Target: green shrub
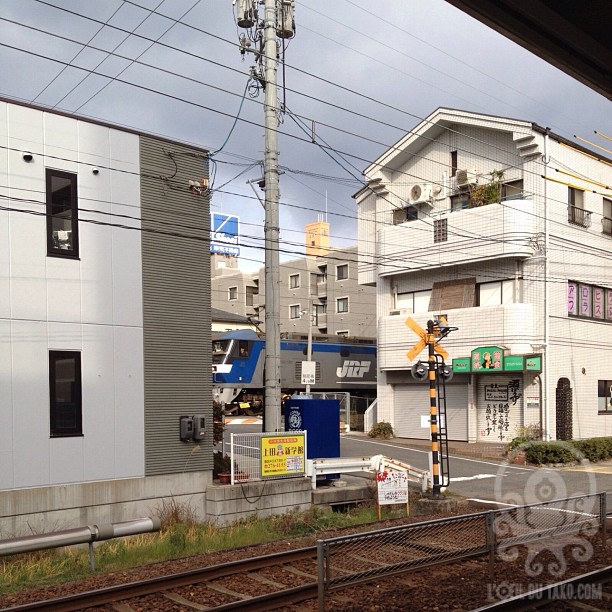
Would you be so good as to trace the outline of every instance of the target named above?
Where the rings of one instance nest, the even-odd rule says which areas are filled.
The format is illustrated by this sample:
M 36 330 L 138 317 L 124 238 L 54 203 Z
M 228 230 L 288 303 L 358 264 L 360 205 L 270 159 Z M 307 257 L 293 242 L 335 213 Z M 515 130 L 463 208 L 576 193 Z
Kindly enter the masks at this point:
M 612 458 L 612 438 L 608 437 L 603 437 L 601 438 L 594 438 L 572 441 L 571 443 L 584 457 L 590 461 L 595 461 L 604 460 Z
M 575 462 L 578 458 L 576 451 L 571 445 L 565 442 L 555 441 L 546 442 L 538 441 L 527 443 L 524 449 L 526 459 L 529 463 L 542 465 L 543 464 L 570 463 Z
M 390 438 L 394 437 L 394 433 L 393 428 L 390 423 L 386 422 L 380 422 L 373 425 L 368 434 L 372 438 L 390 439 Z

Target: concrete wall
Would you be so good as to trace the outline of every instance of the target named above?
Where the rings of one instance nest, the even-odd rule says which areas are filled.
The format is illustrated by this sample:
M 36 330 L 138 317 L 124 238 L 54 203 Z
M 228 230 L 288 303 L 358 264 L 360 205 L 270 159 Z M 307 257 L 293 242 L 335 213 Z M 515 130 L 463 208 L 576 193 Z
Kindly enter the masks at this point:
M 94 524 L 123 521 L 148 516 L 158 516 L 164 503 L 187 504 L 198 521 L 225 525 L 256 515 L 261 518 L 291 511 L 304 511 L 311 507 L 312 499 L 311 481 L 307 477 L 229 485 L 212 484 L 210 471 L 179 474 L 34 488 L 0 492 L 0 539 L 42 533 Z
M 206 495 L 207 520 L 218 525 L 226 525 L 255 515 L 259 518 L 286 513 L 292 511 L 304 511 L 310 509 L 312 496 L 311 481 L 307 478 L 292 478 L 257 482 L 250 482 L 233 485 L 214 485 L 207 488 Z

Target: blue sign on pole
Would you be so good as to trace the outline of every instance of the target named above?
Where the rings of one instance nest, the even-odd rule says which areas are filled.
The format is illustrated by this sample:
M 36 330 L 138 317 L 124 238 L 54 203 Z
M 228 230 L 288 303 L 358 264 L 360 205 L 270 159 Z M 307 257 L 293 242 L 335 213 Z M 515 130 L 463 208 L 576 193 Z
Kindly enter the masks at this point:
M 211 253 L 217 253 L 238 256 L 240 255 L 239 240 L 239 217 L 222 213 L 211 213 L 211 230 L 210 247 Z

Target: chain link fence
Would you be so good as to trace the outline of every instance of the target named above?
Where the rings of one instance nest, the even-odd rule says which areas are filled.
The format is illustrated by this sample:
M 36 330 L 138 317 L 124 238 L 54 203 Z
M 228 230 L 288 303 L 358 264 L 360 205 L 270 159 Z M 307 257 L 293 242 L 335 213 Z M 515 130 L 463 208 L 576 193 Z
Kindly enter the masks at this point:
M 319 608 L 323 611 L 326 591 L 431 565 L 461 560 L 489 553 L 491 571 L 497 554 L 503 560 L 510 547 L 515 549 L 518 545 L 567 534 L 578 535 L 586 538 L 600 532 L 603 544 L 606 544 L 606 493 L 599 493 L 523 506 L 440 519 L 362 534 L 318 540 Z

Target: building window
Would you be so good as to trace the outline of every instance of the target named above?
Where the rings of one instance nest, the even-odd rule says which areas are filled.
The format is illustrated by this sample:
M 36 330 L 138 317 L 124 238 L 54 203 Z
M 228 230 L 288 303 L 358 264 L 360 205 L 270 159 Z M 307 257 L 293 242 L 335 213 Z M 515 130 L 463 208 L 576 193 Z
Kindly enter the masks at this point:
M 608 414 L 612 415 L 612 380 L 598 380 L 598 414 Z
M 457 173 L 458 165 L 458 152 L 456 151 L 451 151 L 450 155 L 451 159 L 451 177 L 455 177 Z
M 349 330 L 340 330 L 336 332 L 336 334 L 337 336 L 345 338 L 349 337 Z
M 417 207 L 413 206 L 406 206 L 408 207 L 393 209 L 393 224 L 395 225 L 400 224 L 411 221 L 418 220 L 418 211 Z
M 78 212 L 76 175 L 51 169 L 46 169 L 46 207 L 47 229 L 47 255 L 77 258 L 79 254 L 78 247 Z
M 290 319 L 299 319 L 300 317 L 300 306 L 299 304 L 289 305 L 290 313 Z
M 573 316 L 597 319 L 608 322 L 612 322 L 612 289 L 569 281 L 567 285 L 567 309 L 568 315 Z
M 292 289 L 296 289 L 300 287 L 300 276 L 299 274 L 289 275 L 289 288 Z
M 602 228 L 602 232 L 608 235 L 612 235 L 612 200 L 603 197 L 603 207 Z
M 508 280 L 479 283 L 477 287 L 477 305 L 482 307 L 508 304 L 516 303 L 515 288 L 515 280 Z
M 591 212 L 584 209 L 584 191 L 572 187 L 568 187 L 568 222 L 583 227 L 590 227 L 591 223 Z
M 347 297 L 342 297 L 344 298 L 339 298 L 336 300 L 337 308 L 337 313 L 348 313 L 349 311 L 349 298 Z
M 462 210 L 469 207 L 470 200 L 470 196 L 469 191 L 464 191 L 451 196 L 450 198 L 451 206 L 451 211 L 455 211 Z
M 345 280 L 349 278 L 348 269 L 349 268 L 348 264 L 344 264 L 342 265 L 338 265 L 336 268 L 336 276 L 337 280 Z
M 81 356 L 79 352 L 65 351 L 49 351 L 50 410 L 50 437 L 59 437 L 78 436 L 82 435 L 82 403 L 81 380 Z
M 504 201 L 514 200 L 523 198 L 523 180 L 516 180 L 503 183 L 501 186 L 501 200 Z
M 398 293 L 396 297 L 396 309 L 404 309 L 411 313 L 415 313 L 428 312 L 432 291 L 430 290 L 404 293 Z
M 245 302 L 246 306 L 253 306 L 254 304 L 254 296 L 258 295 L 258 288 L 256 287 L 248 286 L 246 287 L 246 291 Z
M 446 218 L 442 219 L 438 219 L 434 220 L 434 243 L 444 242 L 448 240 L 447 231 L 447 219 Z
M 235 300 L 237 300 L 238 294 L 237 287 L 229 287 L 228 292 L 228 298 L 230 301 Z

